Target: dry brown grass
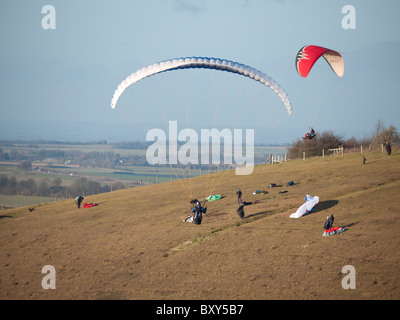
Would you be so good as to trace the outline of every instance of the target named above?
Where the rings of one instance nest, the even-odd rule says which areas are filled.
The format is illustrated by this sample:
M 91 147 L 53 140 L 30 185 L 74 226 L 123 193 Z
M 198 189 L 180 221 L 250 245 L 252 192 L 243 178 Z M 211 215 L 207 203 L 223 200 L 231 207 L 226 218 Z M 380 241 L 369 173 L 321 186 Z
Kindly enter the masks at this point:
M 205 199 L 206 186 L 212 179 L 207 176 L 192 178 L 191 183 L 179 181 L 123 190 L 87 197 L 84 201 L 98 203 L 97 208 L 77 209 L 73 200 L 55 202 L 36 206 L 31 214 L 26 207 L 2 211 L 0 217 L 0 299 L 258 299 L 400 299 L 400 237 L 398 232 L 400 208 L 400 151 L 389 156 L 383 153 L 367 153 L 367 165 L 362 165 L 362 157 L 356 154 L 334 157 L 292 161 L 274 166 L 258 166 L 250 176 L 235 176 L 233 171 L 214 179 L 214 194 L 224 194 L 224 199 L 208 203 L 208 211 L 201 226 L 181 222 L 190 211 L 189 198 Z M 306 194 L 321 197 L 316 212 L 298 219 L 288 217 L 301 205 Z M 335 225 L 348 225 L 348 231 L 331 237 L 322 237 L 324 219 L 331 214 L 335 215 Z M 43 265 L 53 265 L 56 270 L 56 290 L 44 290 L 41 286 Z M 356 268 L 356 289 L 343 290 L 341 283 L 344 276 L 341 271 L 346 264 Z M 243 192 L 243 201 L 261 201 L 246 207 L 246 217 L 242 222 L 236 214 L 237 203 L 235 193 L 239 186 Z M 268 191 L 268 194 L 252 195 L 255 189 Z M 266 188 L 271 182 L 283 187 Z M 292 179 L 295 186 L 286 187 L 286 183 Z

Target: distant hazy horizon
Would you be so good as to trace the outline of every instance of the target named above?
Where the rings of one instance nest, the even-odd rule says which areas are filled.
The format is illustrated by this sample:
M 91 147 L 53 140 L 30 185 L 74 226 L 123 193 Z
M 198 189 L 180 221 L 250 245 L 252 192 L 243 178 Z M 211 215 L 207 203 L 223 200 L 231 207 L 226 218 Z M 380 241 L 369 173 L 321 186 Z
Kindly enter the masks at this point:
M 104 140 L 108 142 L 131 141 L 146 141 L 146 132 L 143 127 L 137 127 L 128 123 L 119 123 L 95 122 L 79 120 L 74 122 L 58 121 L 37 121 L 15 120 L 0 121 L 0 140 L 47 140 L 84 142 L 99 141 Z M 297 128 L 289 129 L 275 129 L 273 134 L 255 129 L 255 143 L 269 145 L 286 145 L 294 143 L 293 136 L 302 137 L 304 133 L 301 129 Z M 353 137 L 360 139 L 371 134 L 374 128 L 369 128 L 371 129 L 364 132 L 349 131 L 345 132 L 339 132 L 333 131 L 338 135 L 347 138 Z M 153 127 L 165 129 L 165 124 L 160 124 Z M 201 128 L 192 128 L 199 132 Z M 216 128 L 220 130 L 224 128 Z

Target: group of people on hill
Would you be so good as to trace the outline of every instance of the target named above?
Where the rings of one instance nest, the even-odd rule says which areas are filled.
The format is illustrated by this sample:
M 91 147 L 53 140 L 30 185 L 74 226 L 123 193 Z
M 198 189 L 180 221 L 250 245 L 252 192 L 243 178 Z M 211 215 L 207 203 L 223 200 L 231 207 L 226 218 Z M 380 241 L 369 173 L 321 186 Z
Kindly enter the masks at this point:
M 201 205 L 201 202 L 196 199 L 192 200 L 190 202 L 196 205 L 192 207 L 191 211 L 191 215 L 187 217 L 182 221 L 184 222 L 191 222 L 198 225 L 201 224 L 202 220 L 202 215 L 207 212 L 207 208 L 206 207 Z M 242 200 L 242 192 L 239 187 L 237 193 L 236 191 L 237 200 L 239 207 L 238 206 L 237 212 L 238 216 L 242 219 L 244 219 L 244 207 L 245 203 Z
M 195 224 L 200 225 L 202 220 L 202 214 L 207 212 L 207 208 L 203 207 L 199 201 L 196 199 L 190 202 L 197 204 L 191 209 L 192 215 L 183 220 L 185 222 L 191 222 Z M 324 231 L 322 235 L 326 237 L 340 233 L 346 231 L 345 227 L 335 227 L 333 224 L 334 218 L 333 213 L 330 217 L 328 216 L 324 223 L 323 227 Z M 237 199 L 239 206 L 237 209 L 237 213 L 240 219 L 244 219 L 245 214 L 244 207 L 247 203 L 242 201 L 242 192 L 239 187 L 236 193 Z
M 207 212 L 207 208 L 201 205 L 201 202 L 195 199 L 190 202 L 196 205 L 191 208 L 191 215 L 183 220 L 185 222 L 191 222 L 195 224 L 200 225 L 202 221 L 203 214 Z M 242 196 L 243 194 L 240 188 L 236 191 L 237 201 L 239 205 L 236 212 L 240 218 L 240 219 L 244 219 L 245 212 L 244 211 L 244 207 L 246 203 L 242 201 Z M 304 139 L 312 139 L 315 135 L 313 128 L 307 133 L 305 134 Z M 84 198 L 84 197 L 78 195 L 75 200 L 75 201 L 79 209 Z M 386 142 L 386 150 L 388 155 L 392 154 L 391 153 L 391 144 L 388 142 Z M 363 157 L 363 164 L 367 163 L 365 157 Z M 330 218 L 332 219 L 331 224 L 333 221 L 333 217 Z

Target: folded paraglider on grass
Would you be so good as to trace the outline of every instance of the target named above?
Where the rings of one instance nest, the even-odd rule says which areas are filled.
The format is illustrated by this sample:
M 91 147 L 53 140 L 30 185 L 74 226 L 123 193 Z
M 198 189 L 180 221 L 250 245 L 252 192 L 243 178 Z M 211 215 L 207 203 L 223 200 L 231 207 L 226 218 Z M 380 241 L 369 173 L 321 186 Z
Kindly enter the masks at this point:
M 319 198 L 318 196 L 312 197 L 310 195 L 306 195 L 305 201 L 307 201 L 305 203 L 298 208 L 296 212 L 290 215 L 290 218 L 299 218 L 307 214 L 311 211 L 312 211 L 315 206 L 319 203 Z
M 255 190 L 253 193 L 254 195 L 259 194 L 267 194 L 268 192 L 267 191 L 263 191 Z
M 346 231 L 347 230 L 343 227 L 334 227 L 333 224 L 334 218 L 333 214 L 329 217 L 328 215 L 327 217 L 324 224 L 324 229 L 323 236 L 325 237 L 333 235 Z
M 97 206 L 97 204 L 93 203 L 84 203 L 83 208 L 87 208 L 95 206 Z
M 209 201 L 213 201 L 221 199 L 223 197 L 220 195 L 211 195 L 207 197 L 206 200 Z

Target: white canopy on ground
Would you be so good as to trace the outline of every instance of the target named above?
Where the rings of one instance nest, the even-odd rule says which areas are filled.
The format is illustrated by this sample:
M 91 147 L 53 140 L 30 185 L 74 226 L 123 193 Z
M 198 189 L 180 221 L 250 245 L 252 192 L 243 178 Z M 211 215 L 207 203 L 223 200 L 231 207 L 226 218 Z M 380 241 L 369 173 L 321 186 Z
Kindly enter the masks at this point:
M 298 208 L 296 212 L 290 215 L 290 218 L 299 218 L 304 215 L 310 212 L 313 207 L 319 203 L 319 198 L 318 196 L 312 197 L 310 195 L 306 195 L 306 199 L 305 197 L 306 202 L 301 206 Z

